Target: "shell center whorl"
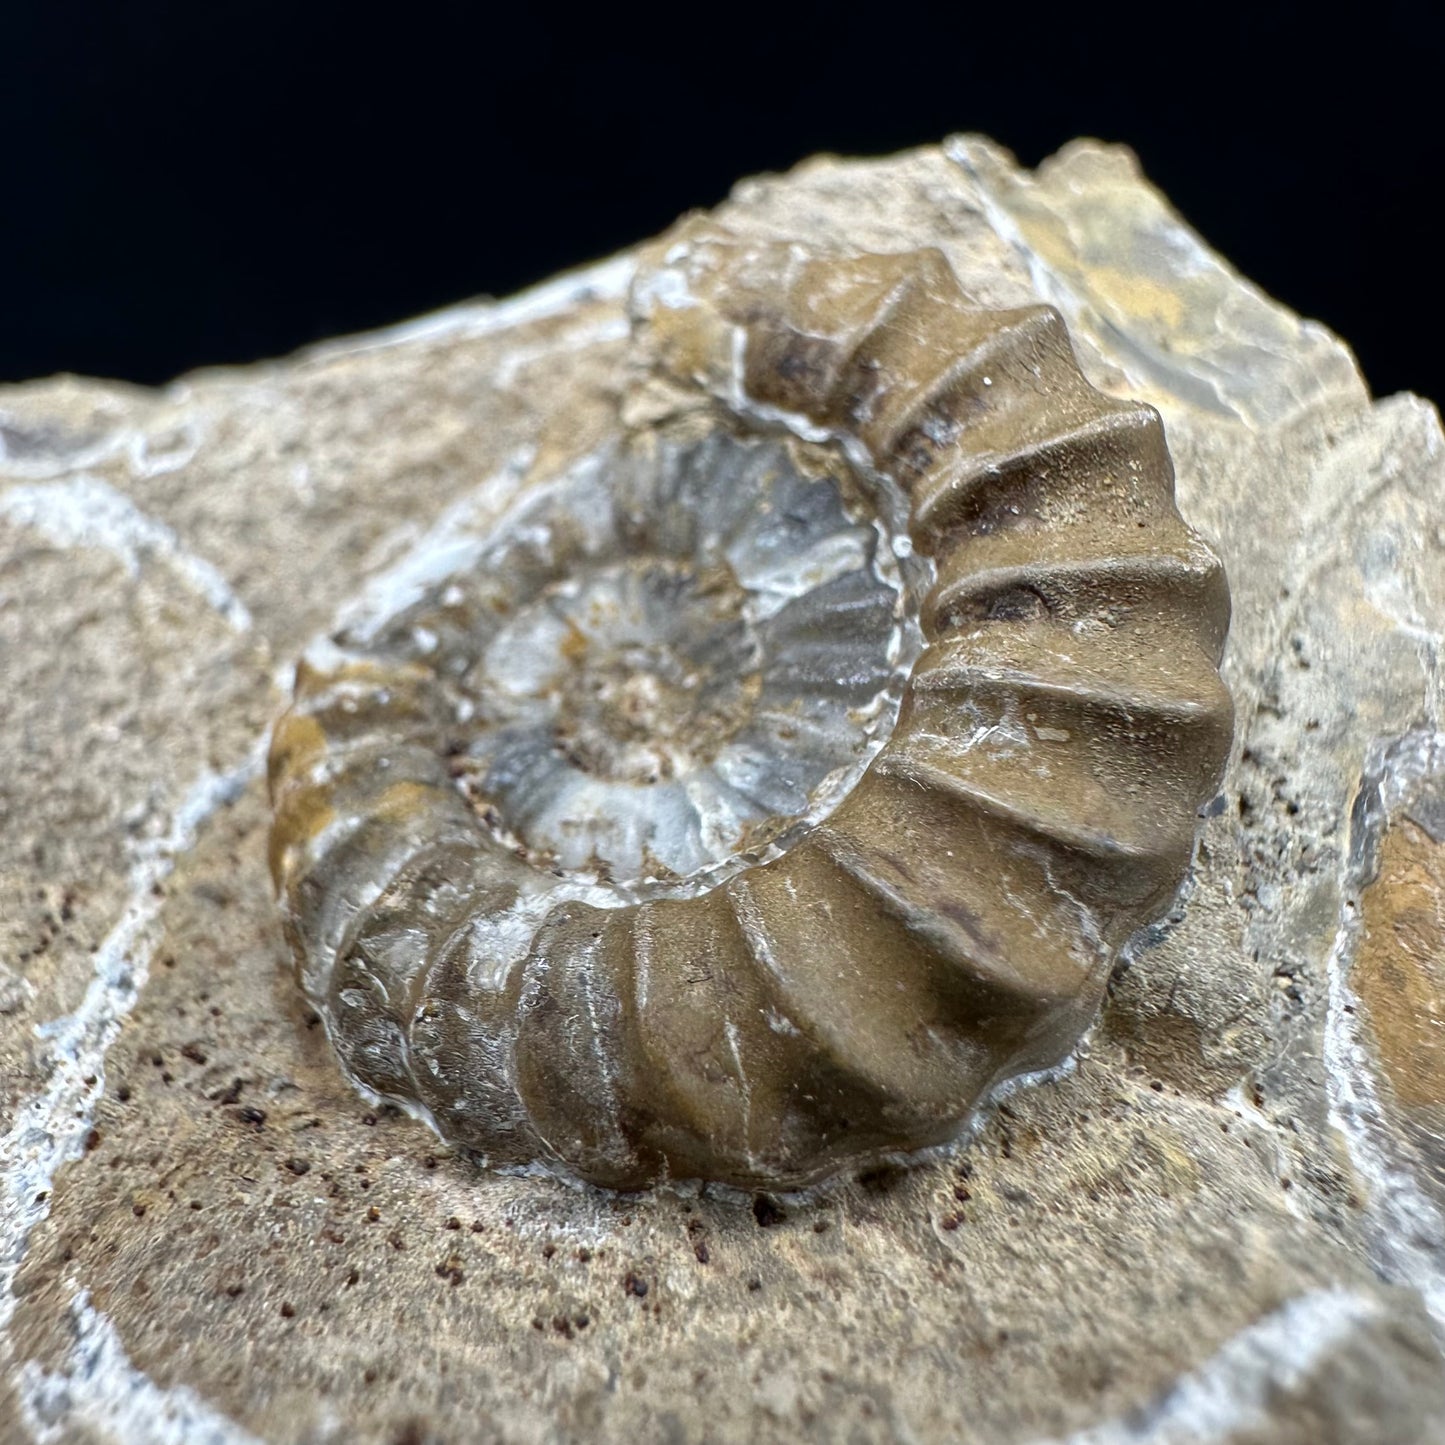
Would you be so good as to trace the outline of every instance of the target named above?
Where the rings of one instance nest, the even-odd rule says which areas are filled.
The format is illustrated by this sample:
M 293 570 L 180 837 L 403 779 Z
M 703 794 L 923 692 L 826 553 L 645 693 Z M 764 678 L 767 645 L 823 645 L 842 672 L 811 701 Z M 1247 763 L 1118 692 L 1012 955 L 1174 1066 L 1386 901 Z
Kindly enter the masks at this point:
M 449 696 L 457 727 L 449 749 L 458 783 L 489 830 L 547 875 L 618 888 L 619 902 L 643 893 L 703 891 L 751 863 L 777 854 L 844 797 L 890 734 L 919 640 L 916 601 L 901 574 L 892 536 L 842 458 L 784 437 L 717 427 L 703 434 L 620 448 L 524 496 L 493 531 L 479 564 L 449 579 L 394 621 L 381 650 L 414 652 L 417 636 L 432 645 L 425 659 Z
M 576 769 L 613 783 L 651 786 L 681 778 L 715 761 L 720 751 L 747 723 L 761 690 L 762 645 L 744 612 L 746 597 L 729 569 L 717 568 L 710 577 L 677 565 L 650 560 L 601 570 L 560 594 L 550 592 L 536 608 L 563 622 L 563 632 L 551 635 L 541 675 L 527 680 L 527 699 L 555 709 L 554 736 L 558 753 Z M 538 619 L 529 617 L 521 631 L 532 631 Z

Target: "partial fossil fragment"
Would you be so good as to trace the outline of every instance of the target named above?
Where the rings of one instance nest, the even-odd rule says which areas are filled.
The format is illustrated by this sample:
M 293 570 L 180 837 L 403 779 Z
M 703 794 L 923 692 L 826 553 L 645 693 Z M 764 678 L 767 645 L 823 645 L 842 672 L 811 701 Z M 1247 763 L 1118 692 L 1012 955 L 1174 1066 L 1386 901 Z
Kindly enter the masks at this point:
M 1045 306 L 1001 313 L 970 306 L 940 252 L 834 257 L 742 242 L 701 222 L 667 236 L 641 268 L 633 292 L 635 356 L 677 399 L 673 416 L 628 428 L 594 456 L 526 487 L 470 566 L 298 672 L 295 702 L 272 739 L 273 868 L 303 986 L 357 1084 L 427 1114 L 439 1132 L 501 1165 L 544 1161 L 597 1183 L 631 1188 L 669 1175 L 782 1186 L 813 1181 L 842 1166 L 946 1140 L 999 1081 L 1061 1061 L 1093 1017 L 1117 947 L 1166 905 L 1188 866 L 1198 806 L 1215 790 L 1231 740 L 1231 703 L 1217 673 L 1230 610 L 1221 564 L 1179 517 L 1159 415 L 1100 395 L 1081 376 L 1059 315 Z

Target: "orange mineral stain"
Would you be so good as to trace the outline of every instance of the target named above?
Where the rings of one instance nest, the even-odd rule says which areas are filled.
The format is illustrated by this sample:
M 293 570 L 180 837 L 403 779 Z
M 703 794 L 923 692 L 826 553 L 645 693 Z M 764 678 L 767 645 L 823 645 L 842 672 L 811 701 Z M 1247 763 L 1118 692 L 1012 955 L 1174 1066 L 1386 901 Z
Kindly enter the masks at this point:
M 1381 847 L 1378 874 L 1363 894 L 1363 934 L 1351 977 L 1352 987 L 1365 1005 L 1381 1063 L 1400 1106 L 1410 1108 L 1445 1106 L 1445 846 L 1405 818 L 1387 831 Z

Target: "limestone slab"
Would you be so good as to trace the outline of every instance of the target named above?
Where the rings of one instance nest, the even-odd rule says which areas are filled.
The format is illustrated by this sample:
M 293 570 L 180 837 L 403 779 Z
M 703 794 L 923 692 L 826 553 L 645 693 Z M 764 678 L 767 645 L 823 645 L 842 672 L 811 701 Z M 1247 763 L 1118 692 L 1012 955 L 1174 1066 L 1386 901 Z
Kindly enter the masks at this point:
M 1080 142 L 1029 174 L 984 139 L 965 137 L 884 161 L 824 160 L 740 185 L 717 219 L 738 234 L 881 251 L 941 246 L 965 290 L 986 305 L 1056 304 L 1095 386 L 1160 407 L 1176 464 L 1181 509 L 1225 558 L 1236 608 L 1225 668 L 1239 714 L 1231 766 L 1175 910 L 1130 945 L 1099 1024 L 1062 1078 L 1008 1096 L 957 1149 L 795 1198 L 677 1189 L 622 1196 L 476 1169 L 415 1123 L 350 1092 L 292 981 L 266 873 L 261 749 L 297 653 L 462 516 L 484 515 L 516 469 L 599 435 L 624 388 L 626 254 L 507 303 L 482 302 L 257 368 L 199 373 L 158 392 L 67 377 L 0 390 L 0 791 L 6 823 L 0 841 L 0 1441 L 963 1440 L 988 1445 L 1424 1441 L 1445 1435 L 1445 1188 L 1441 1188 L 1442 636 L 1445 632 L 1445 453 L 1438 414 L 1412 396 L 1373 401 L 1343 343 L 1259 293 L 1187 227 L 1121 150 Z

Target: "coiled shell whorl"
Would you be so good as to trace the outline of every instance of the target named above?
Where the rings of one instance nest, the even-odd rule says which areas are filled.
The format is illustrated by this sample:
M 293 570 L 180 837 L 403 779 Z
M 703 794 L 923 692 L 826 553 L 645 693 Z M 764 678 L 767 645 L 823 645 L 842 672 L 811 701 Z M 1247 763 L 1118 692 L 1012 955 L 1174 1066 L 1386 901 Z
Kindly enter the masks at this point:
M 634 357 L 674 409 L 578 464 L 529 484 L 473 557 L 393 616 L 303 664 L 271 748 L 272 866 L 302 984 L 355 1083 L 427 1116 L 441 1134 L 499 1165 L 541 1163 L 613 1188 L 691 1176 L 746 1185 L 801 1185 L 849 1165 L 948 1140 L 992 1086 L 1063 1060 L 1094 1016 L 1117 948 L 1168 904 L 1190 861 L 1198 808 L 1216 790 L 1231 739 L 1232 707 L 1218 672 L 1230 607 L 1220 562 L 1179 517 L 1160 416 L 1149 407 L 1108 399 L 1085 382 L 1053 309 L 985 310 L 969 304 L 940 252 L 828 257 L 690 222 L 663 240 L 640 266 L 632 297 Z

